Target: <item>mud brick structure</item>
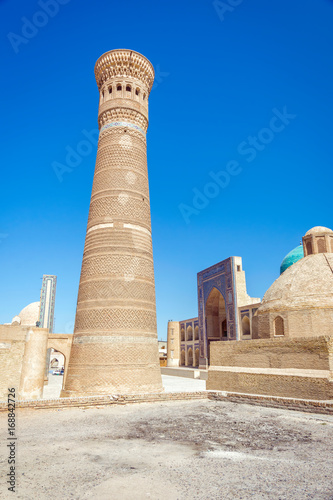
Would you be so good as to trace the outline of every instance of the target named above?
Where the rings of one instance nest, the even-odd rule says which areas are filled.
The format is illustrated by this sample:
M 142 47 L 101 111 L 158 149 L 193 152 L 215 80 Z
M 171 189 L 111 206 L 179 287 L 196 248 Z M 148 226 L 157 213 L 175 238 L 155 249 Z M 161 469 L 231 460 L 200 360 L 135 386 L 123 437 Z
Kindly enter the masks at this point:
M 98 121 L 100 133 L 80 281 L 73 342 L 66 384 L 61 396 L 74 396 L 123 393 L 145 393 L 162 391 L 157 338 L 155 292 L 146 147 L 146 134 L 148 126 L 148 97 L 154 81 L 154 70 L 150 62 L 139 53 L 129 50 L 113 50 L 101 56 L 95 64 L 95 75 L 100 95 Z

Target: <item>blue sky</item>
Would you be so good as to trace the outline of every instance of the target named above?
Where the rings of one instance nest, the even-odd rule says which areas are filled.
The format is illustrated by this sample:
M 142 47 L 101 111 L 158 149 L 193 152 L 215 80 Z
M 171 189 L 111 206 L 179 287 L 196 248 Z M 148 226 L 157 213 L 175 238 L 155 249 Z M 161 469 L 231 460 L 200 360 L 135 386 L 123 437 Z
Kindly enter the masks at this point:
M 167 319 L 179 320 L 197 315 L 196 272 L 232 255 L 242 255 L 249 295 L 261 297 L 279 274 L 279 266 L 284 256 L 297 245 L 305 232 L 314 225 L 332 226 L 332 172 L 333 2 L 329 0 L 228 0 L 218 3 L 202 0 L 124 2 L 61 0 L 48 4 L 49 14 L 41 14 L 43 1 L 1 0 L 0 6 L 1 52 L 2 62 L 1 97 L 2 179 L 0 225 L 0 323 L 7 322 L 27 304 L 39 299 L 42 274 L 56 274 L 58 278 L 56 305 L 56 332 L 72 332 L 96 152 L 95 144 L 71 171 L 63 174 L 61 183 L 52 166 L 55 162 L 64 163 L 67 147 L 77 149 L 87 132 L 97 128 L 98 93 L 93 71 L 95 62 L 102 53 L 117 48 L 129 48 L 142 53 L 153 63 L 157 75 L 156 84 L 150 96 L 150 122 L 147 139 L 159 338 L 165 338 Z M 218 188 L 212 185 L 214 175 L 224 180 Z

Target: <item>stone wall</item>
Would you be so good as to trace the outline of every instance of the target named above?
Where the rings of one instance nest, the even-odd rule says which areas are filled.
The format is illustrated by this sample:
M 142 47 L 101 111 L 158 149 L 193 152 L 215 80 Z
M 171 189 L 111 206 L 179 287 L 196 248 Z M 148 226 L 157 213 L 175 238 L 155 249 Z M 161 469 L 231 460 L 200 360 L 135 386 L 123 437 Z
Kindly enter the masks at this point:
M 20 326 L 0 325 L 0 400 L 7 399 L 8 388 L 12 388 L 19 389 L 22 368 L 25 346 L 26 331 L 21 328 Z
M 333 365 L 330 366 L 330 351 L 333 347 L 333 337 L 322 337 L 291 339 L 280 338 L 255 340 L 247 342 L 215 342 L 211 347 L 211 352 L 212 366 L 225 366 L 257 368 L 291 368 L 321 370 L 333 370 Z
M 207 389 L 277 396 L 318 399 L 333 399 L 333 337 L 321 337 L 290 339 L 281 338 L 258 340 L 253 340 L 246 342 L 216 342 L 211 345 L 211 364 L 208 374 Z
M 19 395 L 21 399 L 42 398 L 43 394 L 46 357 L 47 351 L 48 333 L 48 329 L 44 328 L 29 328 L 27 332 L 20 384 L 19 391 Z
M 65 379 L 66 375 L 72 340 L 72 335 L 62 334 L 49 334 L 47 329 L 27 326 L 15 325 L 0 325 L 0 400 L 7 399 L 8 388 L 15 387 L 17 396 L 22 400 L 35 399 L 42 399 L 44 384 L 44 378 L 46 357 L 48 348 L 54 348 L 60 351 L 64 355 L 65 363 Z
M 274 322 L 277 317 L 281 317 L 284 324 L 284 337 L 288 338 L 301 338 L 307 336 L 311 337 L 323 335 L 329 336 L 333 335 L 333 308 L 310 308 L 297 310 L 280 310 L 269 312 L 261 313 L 259 308 L 258 315 L 258 327 L 252 338 L 272 338 L 278 336 L 274 327 Z
M 328 372 L 323 373 L 321 377 L 309 371 L 306 373 L 288 373 L 284 370 L 273 372 L 257 370 L 252 372 L 248 371 L 241 367 L 237 367 L 237 371 L 226 370 L 213 368 L 209 370 L 207 385 L 207 390 L 221 390 L 231 392 L 238 392 L 252 394 L 297 398 L 302 398 L 318 400 L 333 400 L 333 381 L 328 379 Z

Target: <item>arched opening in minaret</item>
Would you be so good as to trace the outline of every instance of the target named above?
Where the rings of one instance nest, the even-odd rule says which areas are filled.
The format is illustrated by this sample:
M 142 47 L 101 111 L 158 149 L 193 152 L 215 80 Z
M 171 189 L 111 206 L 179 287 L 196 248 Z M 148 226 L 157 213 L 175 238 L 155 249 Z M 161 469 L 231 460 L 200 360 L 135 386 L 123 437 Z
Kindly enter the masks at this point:
M 118 83 L 116 88 L 118 92 L 121 92 L 122 88 L 123 87 L 119 84 Z
M 208 352 L 208 357 L 210 357 L 209 350 L 209 346 L 210 342 L 222 340 L 227 340 L 227 325 L 226 308 L 225 301 L 221 293 L 215 288 L 213 288 L 208 297 L 206 302 L 205 313 L 205 320 L 207 334 Z
M 130 85 L 127 85 L 126 87 L 126 91 L 131 93 L 131 89 L 132 90 Z

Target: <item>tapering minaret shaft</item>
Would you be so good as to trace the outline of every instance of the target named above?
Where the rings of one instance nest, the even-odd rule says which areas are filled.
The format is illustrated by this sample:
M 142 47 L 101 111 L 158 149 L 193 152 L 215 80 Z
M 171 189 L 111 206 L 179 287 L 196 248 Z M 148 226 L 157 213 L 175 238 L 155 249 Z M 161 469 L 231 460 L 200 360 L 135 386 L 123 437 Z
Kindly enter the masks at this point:
M 113 50 L 100 57 L 95 65 L 95 75 L 100 94 L 100 101 L 98 118 L 100 133 L 80 281 L 73 343 L 66 382 L 62 396 L 141 392 L 158 392 L 162 390 L 157 341 L 155 292 L 146 150 L 146 133 L 148 126 L 148 98 L 154 79 L 154 71 L 150 62 L 141 54 L 128 50 Z

